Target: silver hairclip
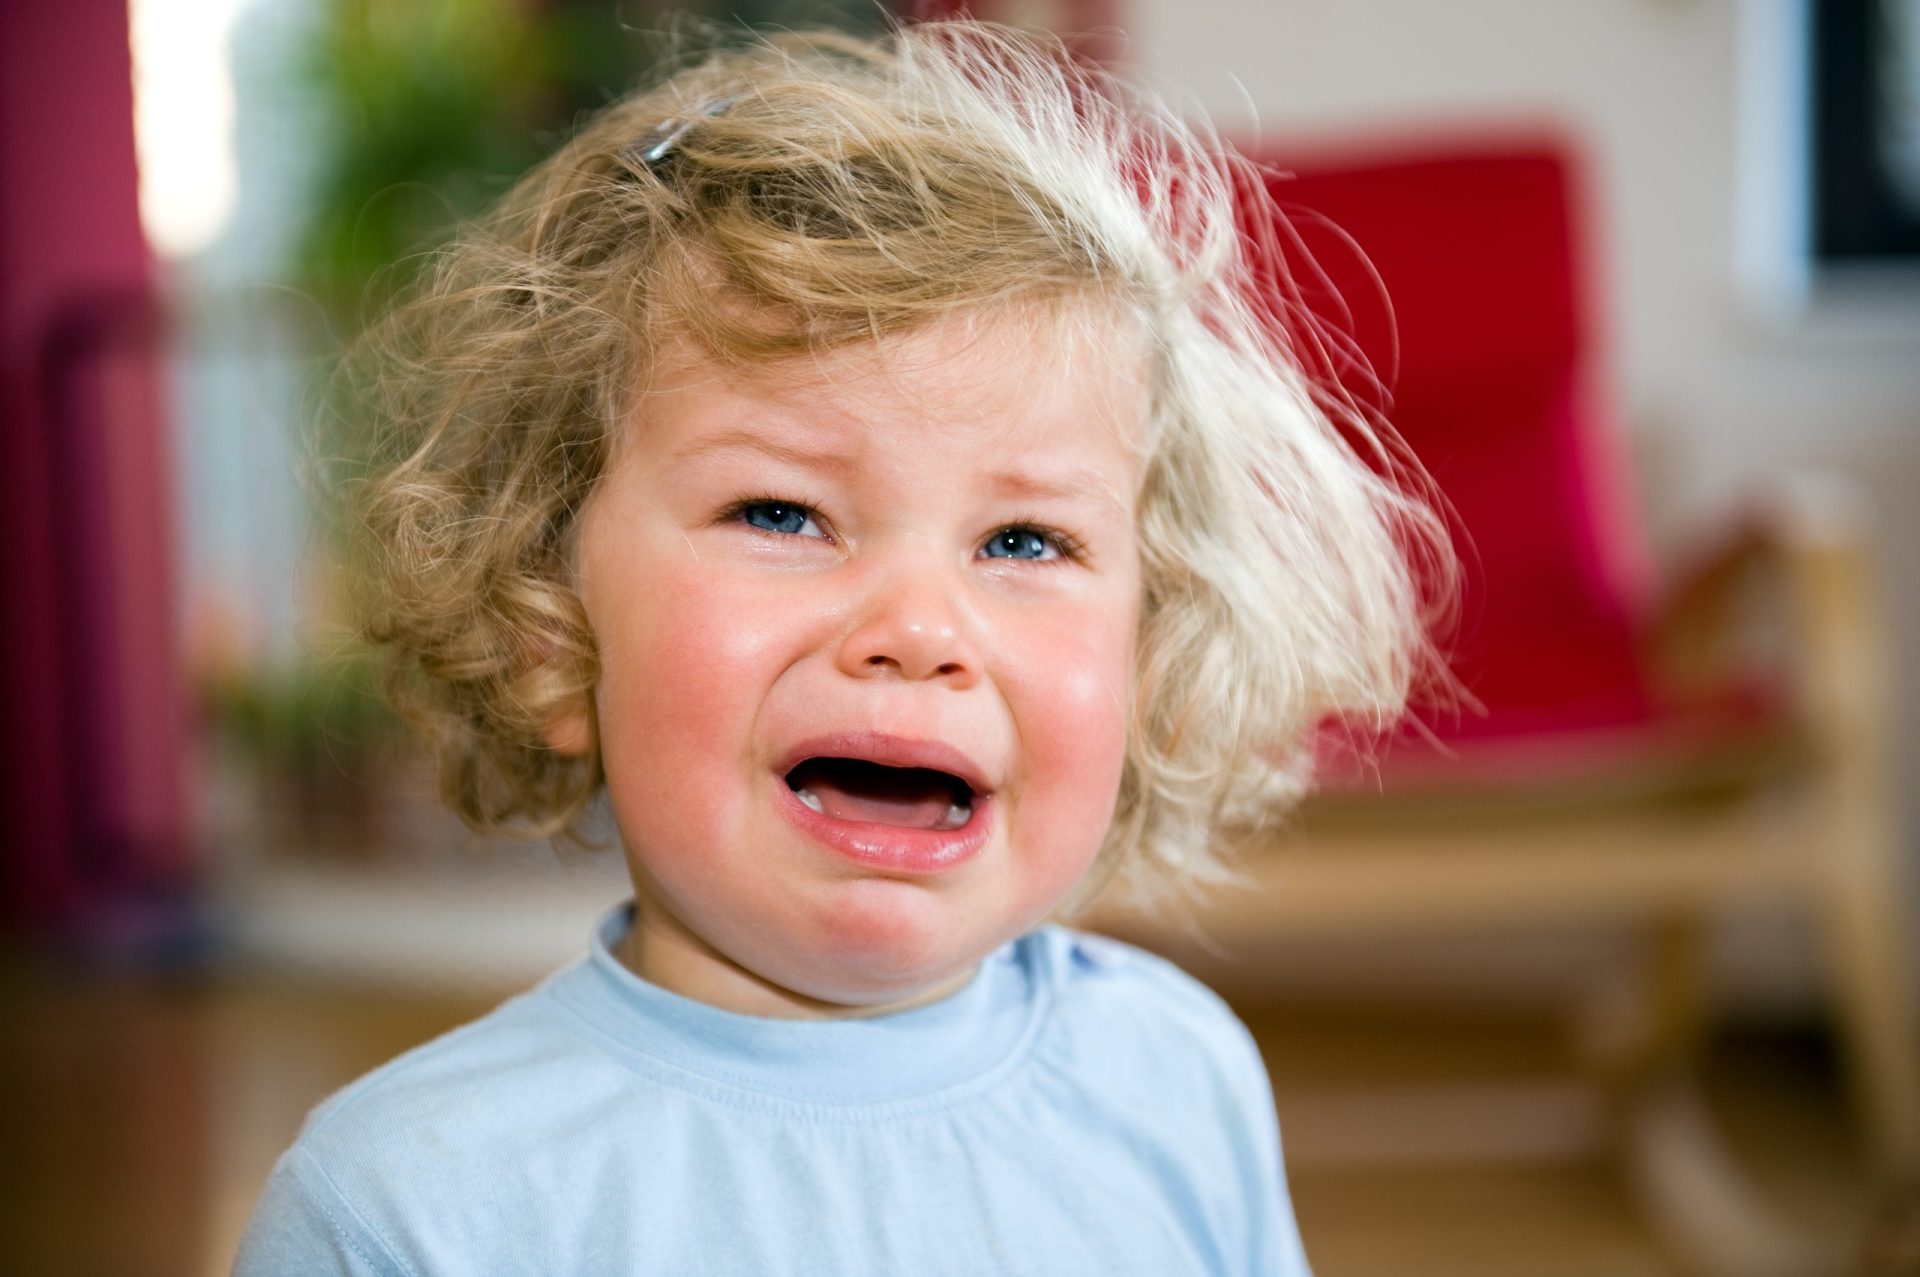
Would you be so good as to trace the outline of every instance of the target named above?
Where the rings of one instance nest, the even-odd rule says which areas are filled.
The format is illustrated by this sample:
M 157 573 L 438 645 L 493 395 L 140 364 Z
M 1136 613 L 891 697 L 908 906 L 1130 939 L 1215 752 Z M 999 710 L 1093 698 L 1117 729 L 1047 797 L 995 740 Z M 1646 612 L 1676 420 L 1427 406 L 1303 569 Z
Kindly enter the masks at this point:
M 689 131 L 702 120 L 716 117 L 726 112 L 740 99 L 738 94 L 710 102 L 688 116 L 672 117 L 663 121 L 645 137 L 628 148 L 628 155 L 636 163 L 652 168 L 664 161 Z

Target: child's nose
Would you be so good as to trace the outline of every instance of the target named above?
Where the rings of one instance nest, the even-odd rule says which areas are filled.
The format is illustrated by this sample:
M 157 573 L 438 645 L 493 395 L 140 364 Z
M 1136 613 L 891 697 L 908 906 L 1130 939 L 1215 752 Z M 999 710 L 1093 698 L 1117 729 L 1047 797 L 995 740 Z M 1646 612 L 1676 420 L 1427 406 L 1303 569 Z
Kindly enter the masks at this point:
M 980 677 L 982 664 L 974 620 L 965 603 L 947 583 L 915 574 L 893 573 L 873 582 L 858 622 L 841 643 L 837 662 L 843 672 L 856 677 L 893 677 L 916 681 L 941 678 L 960 690 L 972 686 Z

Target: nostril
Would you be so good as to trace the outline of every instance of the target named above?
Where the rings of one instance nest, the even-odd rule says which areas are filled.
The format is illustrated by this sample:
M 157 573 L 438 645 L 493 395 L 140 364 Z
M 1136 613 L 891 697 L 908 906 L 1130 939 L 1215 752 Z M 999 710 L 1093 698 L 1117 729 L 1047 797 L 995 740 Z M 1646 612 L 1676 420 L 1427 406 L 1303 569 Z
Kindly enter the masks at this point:
M 975 668 L 974 655 L 967 638 L 960 633 L 957 625 L 924 623 L 896 610 L 876 613 L 839 640 L 836 660 L 842 670 L 859 677 L 921 679 L 932 678 L 959 681 L 971 678 Z

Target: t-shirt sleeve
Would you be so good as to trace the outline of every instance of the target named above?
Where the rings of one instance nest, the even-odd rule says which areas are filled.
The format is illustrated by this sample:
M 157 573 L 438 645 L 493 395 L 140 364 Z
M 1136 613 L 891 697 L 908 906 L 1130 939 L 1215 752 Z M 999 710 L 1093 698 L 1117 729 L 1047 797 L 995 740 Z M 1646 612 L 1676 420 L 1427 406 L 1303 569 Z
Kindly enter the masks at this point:
M 1268 1072 L 1252 1039 L 1243 1029 L 1244 1059 L 1240 1082 L 1243 1109 L 1248 1115 L 1245 1138 L 1250 1142 L 1246 1154 L 1249 1217 L 1253 1223 L 1247 1272 L 1263 1277 L 1311 1277 L 1286 1182 L 1278 1125 Z
M 297 1145 L 276 1164 L 247 1227 L 233 1270 L 233 1277 L 416 1277 L 412 1268 L 396 1258 L 369 1229 L 312 1155 Z

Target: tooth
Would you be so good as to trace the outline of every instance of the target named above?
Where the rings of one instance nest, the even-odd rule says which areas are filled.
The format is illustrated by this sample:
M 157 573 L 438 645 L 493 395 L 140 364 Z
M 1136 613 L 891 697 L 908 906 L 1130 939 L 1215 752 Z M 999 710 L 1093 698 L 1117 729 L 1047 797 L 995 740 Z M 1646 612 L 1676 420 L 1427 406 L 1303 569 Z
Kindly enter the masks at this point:
M 795 791 L 797 797 L 809 808 L 824 815 L 824 807 L 819 797 L 808 788 L 803 787 Z
M 959 828 L 968 822 L 971 812 L 971 804 L 951 803 L 941 827 L 948 830 Z

